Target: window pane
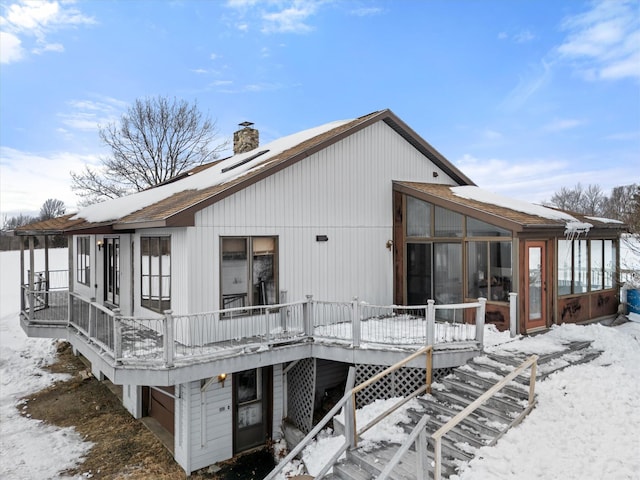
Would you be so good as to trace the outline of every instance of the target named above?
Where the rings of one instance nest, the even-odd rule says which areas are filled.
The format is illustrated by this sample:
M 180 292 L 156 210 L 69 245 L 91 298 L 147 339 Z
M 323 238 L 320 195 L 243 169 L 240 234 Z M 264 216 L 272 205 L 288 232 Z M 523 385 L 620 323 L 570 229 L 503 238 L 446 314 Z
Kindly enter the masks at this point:
M 162 312 L 171 308 L 171 241 L 170 237 L 141 237 L 140 241 L 141 249 L 141 288 L 142 306 L 149 308 L 155 311 Z
M 430 229 L 431 221 L 431 204 L 409 196 L 406 197 L 407 203 L 407 236 L 414 237 L 430 237 L 431 235 Z
M 613 288 L 614 284 L 616 269 L 616 243 L 611 240 L 604 240 L 604 288 Z
M 487 298 L 488 292 L 488 251 L 486 242 L 469 242 L 467 247 L 468 251 L 468 277 L 467 282 L 468 296 L 471 298 L 477 298 L 482 297 Z
M 542 249 L 539 247 L 532 247 L 534 246 L 528 248 L 528 253 L 529 263 L 528 265 L 529 277 L 528 286 L 529 284 L 528 305 L 528 320 L 537 320 L 542 318 Z
M 572 273 L 572 242 L 567 240 L 558 240 L 558 295 L 567 295 L 571 293 Z
M 511 242 L 489 242 L 490 256 L 489 281 L 490 279 L 490 291 L 488 299 L 495 301 L 509 301 L 509 292 L 511 291 L 512 277 L 512 265 Z
M 507 236 L 511 236 L 511 232 L 507 230 L 501 228 L 482 221 L 471 217 L 467 217 L 467 236 L 472 237 L 484 237 Z
M 274 237 L 257 237 L 252 239 L 253 247 L 253 305 L 267 305 L 276 303 L 276 287 L 274 267 L 275 251 L 275 246 L 276 242 Z
M 603 278 L 604 274 L 603 269 L 603 240 L 590 240 L 590 261 L 591 283 L 591 291 L 601 290 L 603 287 Z
M 408 243 L 407 248 L 407 305 L 426 305 L 428 300 L 432 298 L 431 252 L 431 244 L 416 244 Z
M 587 240 L 574 240 L 574 262 L 573 285 L 573 293 L 583 293 L 587 291 L 587 275 L 588 271 L 587 254 Z
M 434 251 L 435 299 L 437 304 L 449 304 L 462 302 L 462 245 L 459 243 L 436 243 L 434 246 Z
M 222 245 L 221 278 L 222 308 L 227 308 L 242 307 L 247 305 L 248 283 L 248 270 L 247 239 L 241 238 L 222 238 Z
M 435 206 L 435 237 L 462 237 L 463 227 L 463 216 L 460 214 L 441 207 Z

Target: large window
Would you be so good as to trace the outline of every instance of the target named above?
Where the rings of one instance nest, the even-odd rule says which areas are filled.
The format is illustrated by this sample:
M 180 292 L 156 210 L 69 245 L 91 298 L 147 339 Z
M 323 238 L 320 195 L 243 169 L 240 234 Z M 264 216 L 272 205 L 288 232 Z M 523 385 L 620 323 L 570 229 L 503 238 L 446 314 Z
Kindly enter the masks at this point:
M 230 308 L 260 305 L 270 305 L 278 302 L 276 277 L 277 255 L 277 237 L 227 237 L 221 239 L 221 300 L 222 308 Z
M 91 280 L 90 277 L 90 236 L 77 237 L 76 250 L 76 275 L 78 283 L 89 285 Z
M 468 296 L 474 298 L 482 297 L 495 301 L 508 301 L 512 283 L 512 253 L 511 242 L 487 241 L 489 242 L 471 241 L 467 243 L 467 257 L 468 265 L 467 288 Z
M 120 251 L 119 238 L 105 238 L 104 242 L 105 254 L 105 301 L 115 305 L 119 305 L 120 281 Z
M 163 312 L 171 308 L 171 239 L 167 236 L 159 237 L 141 237 L 141 272 L 142 306 L 158 312 Z
M 424 305 L 428 299 L 435 299 L 438 304 L 460 303 L 466 298 L 484 297 L 492 301 L 507 302 L 512 288 L 512 243 L 510 239 L 512 232 L 503 228 L 412 197 L 406 196 L 406 285 L 406 304 L 411 305 Z
M 612 240 L 606 240 L 596 239 L 592 240 L 581 239 L 577 240 L 558 240 L 558 295 L 576 294 L 613 288 L 616 269 L 616 243 Z

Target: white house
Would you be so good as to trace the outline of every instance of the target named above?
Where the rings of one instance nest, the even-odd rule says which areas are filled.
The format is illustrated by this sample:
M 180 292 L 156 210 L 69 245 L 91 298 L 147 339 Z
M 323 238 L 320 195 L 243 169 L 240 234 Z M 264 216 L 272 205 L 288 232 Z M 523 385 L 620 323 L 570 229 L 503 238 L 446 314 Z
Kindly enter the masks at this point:
M 258 146 L 256 130 L 247 126 L 236 133 L 237 152 L 231 157 L 203 166 L 146 191 L 85 208 L 76 214 L 23 227 L 16 233 L 30 238 L 32 255 L 34 236 L 64 233 L 70 237 L 68 277 L 55 286 L 52 271 L 22 273 L 22 326 L 29 335 L 66 339 L 91 362 L 94 374 L 122 386 L 123 403 L 135 418 L 150 417 L 172 436 L 174 457 L 188 473 L 280 437 L 284 419 L 308 432 L 316 409 L 330 388 L 344 388 L 348 367 L 391 365 L 420 343 L 448 344 L 434 354 L 434 369 L 459 365 L 480 351 L 482 334 L 475 330 L 473 309 L 442 311 L 438 319 L 450 322 L 435 326 L 425 322 L 425 307 L 431 298 L 438 304 L 456 304 L 486 299 L 487 320 L 525 333 L 563 321 L 582 321 L 614 314 L 617 307 L 616 264 L 620 224 L 600 219 L 584 219 L 536 206 L 507 205 L 483 192 L 390 110 L 382 110 L 351 120 L 334 122 Z M 588 223 L 589 237 L 566 238 L 567 225 Z M 404 315 L 401 305 L 418 306 Z

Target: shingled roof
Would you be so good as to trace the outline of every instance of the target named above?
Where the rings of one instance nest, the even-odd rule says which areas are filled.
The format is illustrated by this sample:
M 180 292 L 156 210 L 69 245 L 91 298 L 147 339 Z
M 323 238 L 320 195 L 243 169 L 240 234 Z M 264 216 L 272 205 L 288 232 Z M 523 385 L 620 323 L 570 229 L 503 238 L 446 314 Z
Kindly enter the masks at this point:
M 188 173 L 142 192 L 87 207 L 73 216 L 67 216 L 59 225 L 61 229 L 69 233 L 83 231 L 105 232 L 157 227 L 192 226 L 196 212 L 273 174 L 379 121 L 383 121 L 458 183 L 464 185 L 473 185 L 472 181 L 467 177 L 392 112 L 386 108 L 352 120 L 331 123 L 277 140 L 254 150 L 233 156 L 195 169 Z M 32 224 L 20 230 L 18 234 L 38 230 L 39 224 Z M 239 164 L 244 166 L 233 171 Z

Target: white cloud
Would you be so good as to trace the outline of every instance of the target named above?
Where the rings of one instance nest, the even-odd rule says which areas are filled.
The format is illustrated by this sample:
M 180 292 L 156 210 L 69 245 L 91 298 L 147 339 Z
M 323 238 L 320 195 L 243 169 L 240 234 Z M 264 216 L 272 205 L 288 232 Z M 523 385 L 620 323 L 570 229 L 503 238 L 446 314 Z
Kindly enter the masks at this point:
M 70 171 L 82 171 L 85 164 L 96 165 L 99 159 L 97 155 L 81 155 L 69 152 L 57 152 L 40 154 L 13 149 L 8 147 L 0 146 L 0 168 L 2 172 L 0 176 L 0 203 L 3 212 L 29 212 L 38 211 L 43 203 L 49 198 L 56 198 L 62 200 L 67 207 L 67 211 L 75 210 L 77 199 L 71 188 Z
M 592 4 L 592 9 L 581 14 L 566 18 L 561 27 L 567 32 L 566 40 L 556 49 L 560 57 L 574 63 L 575 67 L 588 79 L 607 79 L 640 78 L 640 19 L 637 0 L 601 1 Z
M 535 37 L 529 30 L 524 30 L 514 35 L 514 40 L 518 43 L 526 43 L 531 41 L 536 38 Z
M 225 6 L 235 11 L 239 18 L 235 23 L 237 29 L 244 32 L 252 29 L 251 23 L 257 23 L 260 27 L 261 32 L 266 34 L 281 33 L 305 34 L 315 29 L 309 21 L 312 16 L 316 14 L 318 9 L 327 0 L 228 0 Z M 373 14 L 375 9 L 370 9 L 369 14 Z
M 64 46 L 58 42 L 49 42 L 48 37 L 61 29 L 72 28 L 82 25 L 90 25 L 96 23 L 95 19 L 85 15 L 75 8 L 71 6 L 66 2 L 35 0 L 22 0 L 5 7 L 5 16 L 0 16 L 0 25 L 3 29 L 2 42 L 2 63 L 12 63 L 25 58 L 23 45 L 27 42 L 35 45 L 27 47 L 35 54 L 41 54 L 47 52 L 64 52 Z
M 551 64 L 544 60 L 537 65 L 532 65 L 526 75 L 520 78 L 517 86 L 510 92 L 502 103 L 501 108 L 508 110 L 516 110 L 522 106 L 539 90 L 548 84 L 552 77 L 552 71 Z
M 571 161 L 555 158 L 523 158 L 507 160 L 491 158 L 483 159 L 467 154 L 454 163 L 459 168 L 481 188 L 510 197 L 535 203 L 540 203 L 548 199 L 562 187 L 572 186 L 579 182 L 586 185 L 593 184 L 598 185 L 605 191 L 622 184 L 628 176 L 628 170 L 610 163 L 600 170 L 576 171 L 575 166 L 579 159 L 572 158 Z
M 22 48 L 21 41 L 16 35 L 2 31 L 0 34 L 0 63 L 12 63 L 21 60 L 24 56 L 24 49 Z
M 562 131 L 575 128 L 586 123 L 585 121 L 576 119 L 557 119 L 544 126 L 543 130 L 554 132 Z
M 378 7 L 362 7 L 360 8 L 354 9 L 349 12 L 353 15 L 362 17 L 365 16 L 372 16 L 379 15 L 383 13 L 383 9 Z
M 70 108 L 68 112 L 60 112 L 57 115 L 65 126 L 75 130 L 81 130 L 86 131 L 97 130 L 100 125 L 105 125 L 117 121 L 121 111 L 128 107 L 127 103 L 110 97 L 95 95 L 96 100 L 88 99 L 79 100 L 75 99 L 67 102 Z

